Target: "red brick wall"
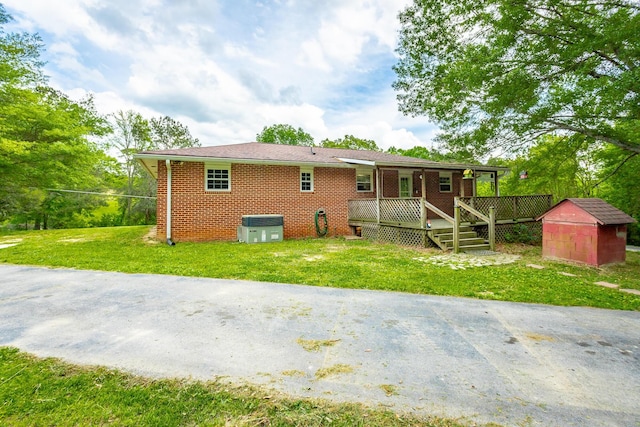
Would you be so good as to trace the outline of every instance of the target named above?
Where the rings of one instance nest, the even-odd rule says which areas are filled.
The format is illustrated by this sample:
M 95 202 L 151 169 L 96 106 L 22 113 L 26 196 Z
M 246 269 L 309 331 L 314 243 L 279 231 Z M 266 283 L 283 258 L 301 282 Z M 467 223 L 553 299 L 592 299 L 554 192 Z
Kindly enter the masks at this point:
M 439 172 L 426 172 L 426 180 L 427 201 L 431 203 L 452 217 L 454 214 L 454 198 L 460 196 L 461 196 L 461 184 L 464 185 L 464 192 L 465 196 L 473 196 L 473 180 L 462 180 L 462 172 L 452 172 L 452 192 L 440 192 L 439 177 Z M 429 218 L 437 217 L 436 213 L 428 212 Z
M 626 258 L 626 233 L 627 229 L 626 225 L 612 225 L 610 226 L 600 226 L 599 231 L 597 247 L 597 265 L 602 265 L 625 262 Z
M 626 257 L 626 226 L 599 226 L 595 224 L 574 224 L 562 222 L 551 222 L 545 219 L 543 223 L 543 248 L 542 253 L 544 257 L 569 260 L 597 266 L 624 262 Z
M 204 191 L 204 163 L 186 162 L 179 165 L 172 165 L 172 238 L 177 241 L 235 240 L 237 226 L 241 224 L 241 215 L 260 214 L 284 214 L 284 238 L 315 236 L 314 214 L 320 208 L 324 208 L 327 213 L 330 235 L 348 235 L 352 232 L 348 224 L 348 200 L 358 198 L 375 198 L 375 192 L 363 193 L 356 192 L 355 169 L 314 167 L 314 193 L 304 193 L 299 190 L 300 180 L 300 168 L 296 166 L 287 166 L 231 164 L 231 192 L 214 192 Z M 164 162 L 158 162 L 158 189 L 157 214 L 158 238 L 166 238 L 166 167 Z

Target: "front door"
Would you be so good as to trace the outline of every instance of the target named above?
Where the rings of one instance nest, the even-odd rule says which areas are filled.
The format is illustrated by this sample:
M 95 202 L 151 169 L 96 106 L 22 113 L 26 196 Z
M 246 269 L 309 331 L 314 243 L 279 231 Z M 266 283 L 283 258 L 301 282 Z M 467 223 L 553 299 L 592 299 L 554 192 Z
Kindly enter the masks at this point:
M 400 198 L 407 198 L 412 197 L 413 182 L 412 181 L 412 175 L 401 175 L 399 181 L 399 194 Z

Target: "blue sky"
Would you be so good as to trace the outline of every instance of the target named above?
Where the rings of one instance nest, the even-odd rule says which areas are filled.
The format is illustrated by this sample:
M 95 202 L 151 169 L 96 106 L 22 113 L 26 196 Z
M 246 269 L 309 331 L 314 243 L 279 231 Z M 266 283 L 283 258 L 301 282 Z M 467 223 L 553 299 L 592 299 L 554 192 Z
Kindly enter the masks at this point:
M 45 43 L 46 72 L 51 85 L 77 98 L 93 93 L 99 111 L 105 114 L 132 108 L 147 117 L 168 115 L 186 124 L 203 145 L 217 145 L 252 141 L 265 125 L 285 123 L 305 129 L 319 142 L 325 138 L 338 138 L 348 134 L 375 140 L 381 148 L 395 147 L 432 146 L 431 141 L 438 129 L 425 118 L 404 117 L 398 110 L 392 85 L 395 75 L 391 68 L 395 63 L 398 25 L 397 14 L 410 0 L 217 0 L 0 0 L 15 20 L 8 30 L 40 33 Z

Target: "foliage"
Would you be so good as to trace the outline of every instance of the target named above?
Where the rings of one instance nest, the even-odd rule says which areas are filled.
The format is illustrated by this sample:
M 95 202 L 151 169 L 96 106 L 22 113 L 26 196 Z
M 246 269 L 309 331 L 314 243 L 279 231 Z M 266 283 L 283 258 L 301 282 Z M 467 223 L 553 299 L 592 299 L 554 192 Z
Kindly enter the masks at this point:
M 640 156 L 634 153 L 630 154 L 623 150 L 616 147 L 606 147 L 594 154 L 602 165 L 598 175 L 599 181 L 597 185 L 602 198 L 614 206 L 635 218 L 639 223 L 628 224 L 628 240 L 630 244 L 640 245 Z
M 181 148 L 198 147 L 201 145 L 198 139 L 192 136 L 187 126 L 168 116 L 153 118 L 149 121 L 150 131 L 150 138 L 155 149 L 166 149 Z
M 599 163 L 594 156 L 593 148 L 580 137 L 562 137 L 549 135 L 539 138 L 536 144 L 529 148 L 526 154 L 505 163 L 512 169 L 511 173 L 500 182 L 502 195 L 552 194 L 556 202 L 569 197 L 595 197 L 596 173 Z M 521 180 L 520 171 L 526 171 L 528 178 Z
M 313 146 L 314 142 L 313 137 L 301 128 L 296 129 L 292 126 L 287 124 L 274 124 L 270 126 L 265 126 L 261 132 L 256 135 L 256 141 L 259 142 L 276 144 L 291 145 Z
M 358 138 L 351 135 L 345 135 L 344 138 L 338 138 L 334 140 L 324 139 L 319 146 L 327 148 L 339 148 L 356 150 L 360 150 L 381 151 L 381 150 L 373 140 L 370 140 Z
M 472 153 L 467 151 L 456 151 L 440 150 L 433 148 L 430 149 L 422 146 L 416 146 L 409 149 L 405 149 L 390 147 L 387 151 L 388 153 L 429 160 L 438 162 L 459 163 L 468 163 L 473 164 L 480 162 L 476 159 L 475 159 Z
M 634 0 L 545 0 L 523 1 L 489 0 L 416 0 L 400 14 L 401 30 L 398 51 L 400 59 L 394 68 L 398 78 L 395 84 L 401 111 L 413 115 L 425 114 L 440 124 L 444 132 L 439 138 L 451 147 L 467 149 L 481 156 L 498 146 L 512 150 L 522 148 L 542 134 L 581 135 L 587 141 L 598 140 L 631 152 L 640 152 L 640 40 L 640 5 Z
M 0 348 L 0 401 L 0 417 L 5 425 L 18 426 L 47 425 L 114 425 L 159 426 L 202 425 L 225 426 L 230 425 L 319 426 L 323 425 L 340 426 L 394 426 L 453 427 L 461 425 L 451 420 L 397 414 L 385 409 L 370 409 L 360 404 L 332 403 L 321 400 L 306 400 L 290 398 L 248 385 L 235 385 L 223 380 L 200 382 L 174 379 L 170 380 L 148 379 L 101 367 L 79 367 L 51 358 L 39 359 L 12 348 Z
M 0 243 L 20 241 L 18 245 L 0 250 L 0 262 L 134 273 L 149 273 L 250 280 L 359 289 L 385 290 L 425 294 L 458 296 L 522 302 L 632 310 L 640 310 L 640 297 L 597 286 L 593 282 L 605 281 L 640 290 L 640 253 L 627 252 L 627 264 L 600 269 L 562 263 L 541 259 L 539 247 L 506 246 L 499 248 L 500 252 L 517 251 L 523 258 L 511 264 L 454 271 L 446 265 L 437 266 L 428 262 L 430 257 L 442 255 L 441 251 L 412 249 L 361 241 L 337 239 L 308 239 L 249 245 L 235 242 L 179 243 L 175 246 L 145 243 L 143 236 L 149 231 L 149 227 L 118 227 L 96 229 L 13 232 L 0 239 Z M 543 271 L 526 266 L 533 263 L 545 266 Z M 559 272 L 573 273 L 576 277 L 560 276 Z
M 525 225 L 521 224 L 515 224 L 512 228 L 511 232 L 505 234 L 505 240 L 509 243 L 515 243 L 532 244 L 536 243 L 540 241 L 540 236 L 536 236 L 534 232 L 530 228 Z

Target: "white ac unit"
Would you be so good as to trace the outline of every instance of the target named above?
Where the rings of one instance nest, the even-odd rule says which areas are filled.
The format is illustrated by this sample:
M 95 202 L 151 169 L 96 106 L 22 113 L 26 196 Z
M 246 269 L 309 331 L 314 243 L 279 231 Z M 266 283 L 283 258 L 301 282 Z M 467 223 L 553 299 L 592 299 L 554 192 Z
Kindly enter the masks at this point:
M 242 225 L 238 226 L 237 231 L 237 235 L 238 241 L 248 243 L 258 243 L 283 241 L 283 215 L 246 215 L 242 217 Z

